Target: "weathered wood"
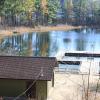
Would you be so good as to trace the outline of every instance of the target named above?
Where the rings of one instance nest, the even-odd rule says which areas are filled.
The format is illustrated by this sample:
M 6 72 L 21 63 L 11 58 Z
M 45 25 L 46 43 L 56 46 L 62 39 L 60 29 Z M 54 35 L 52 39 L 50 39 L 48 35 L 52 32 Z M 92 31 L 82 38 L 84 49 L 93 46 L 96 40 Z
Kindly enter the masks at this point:
M 100 57 L 100 52 L 96 52 L 86 51 L 69 51 L 65 53 L 65 56 L 69 56 L 80 57 Z
M 80 65 L 80 62 L 82 61 L 58 61 L 59 64 L 63 64 L 74 65 Z

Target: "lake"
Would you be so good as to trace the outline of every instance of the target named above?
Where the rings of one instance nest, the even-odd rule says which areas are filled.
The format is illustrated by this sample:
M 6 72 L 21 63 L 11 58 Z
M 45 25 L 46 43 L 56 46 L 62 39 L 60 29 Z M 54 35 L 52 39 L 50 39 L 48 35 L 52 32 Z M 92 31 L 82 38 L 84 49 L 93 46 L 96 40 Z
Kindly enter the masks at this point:
M 78 51 L 100 51 L 100 31 L 95 29 L 91 29 L 87 28 L 89 29 L 82 29 L 67 31 L 54 31 L 42 33 L 35 33 L 35 32 L 28 34 L 29 33 L 25 33 L 22 35 L 18 35 L 16 34 L 12 36 L 5 37 L 1 39 L 0 40 L 0 54 L 3 55 L 12 55 L 29 56 L 52 56 L 52 57 L 56 55 L 58 52 L 67 50 Z
M 87 28 L 89 29 L 80 29 L 68 31 L 54 31 L 39 33 L 34 32 L 32 33 L 25 33 L 21 35 L 14 34 L 13 36 L 4 37 L 0 39 L 0 55 L 8 55 L 29 56 L 33 56 L 40 57 L 38 56 L 49 57 L 55 57 L 59 52 L 68 51 L 100 51 L 100 30 L 98 29 L 93 29 Z M 79 67 L 80 66 L 75 66 L 74 68 L 78 69 Z M 74 67 L 70 65 L 69 67 L 73 69 L 73 68 Z M 67 67 L 64 65 L 60 67 Z M 73 59 L 76 59 L 74 56 Z M 83 57 L 82 59 L 84 59 Z

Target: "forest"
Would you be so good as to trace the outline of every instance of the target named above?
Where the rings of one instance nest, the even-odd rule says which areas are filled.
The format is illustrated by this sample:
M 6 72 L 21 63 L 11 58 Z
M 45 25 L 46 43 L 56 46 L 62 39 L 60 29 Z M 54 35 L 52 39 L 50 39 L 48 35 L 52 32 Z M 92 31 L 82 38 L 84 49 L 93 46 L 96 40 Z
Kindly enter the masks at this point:
M 78 25 L 99 25 L 100 23 L 100 18 L 99 20 L 100 14 L 100 1 L 98 0 L 0 0 L 0 25 L 15 26 L 21 26 L 21 25 L 34 27 L 40 25 L 44 26 L 51 25 L 65 24 Z

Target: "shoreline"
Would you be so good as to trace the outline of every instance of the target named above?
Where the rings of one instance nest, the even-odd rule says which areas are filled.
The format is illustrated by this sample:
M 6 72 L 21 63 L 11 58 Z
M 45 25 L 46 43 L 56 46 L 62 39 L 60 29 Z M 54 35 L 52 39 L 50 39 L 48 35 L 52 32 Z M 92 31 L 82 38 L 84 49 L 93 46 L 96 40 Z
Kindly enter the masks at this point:
M 63 30 L 61 31 L 66 31 L 74 29 L 79 29 L 83 27 L 79 26 L 75 26 L 65 25 L 60 25 L 58 26 L 38 26 L 34 28 L 21 26 L 22 27 L 0 27 L 0 37 L 1 35 L 5 36 L 9 36 L 15 34 L 13 33 L 21 34 L 25 33 L 38 32 L 45 32 L 54 31 L 58 31 Z

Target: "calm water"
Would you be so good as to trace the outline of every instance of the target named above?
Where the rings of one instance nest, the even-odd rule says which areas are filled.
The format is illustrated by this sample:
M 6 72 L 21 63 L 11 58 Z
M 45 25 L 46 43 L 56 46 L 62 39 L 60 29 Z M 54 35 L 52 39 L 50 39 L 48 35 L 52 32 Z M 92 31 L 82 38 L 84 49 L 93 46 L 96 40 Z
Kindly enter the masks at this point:
M 32 33 L 28 34 L 26 33 L 22 35 L 16 35 L 16 34 L 10 37 L 5 37 L 0 39 L 0 55 L 17 55 L 24 56 L 22 55 L 33 56 L 54 56 L 59 52 L 64 50 L 87 51 L 100 51 L 100 32 L 99 30 L 91 29 L 81 29 L 81 30 L 63 31 L 54 31 L 42 33 Z

